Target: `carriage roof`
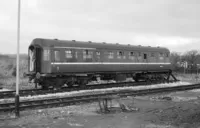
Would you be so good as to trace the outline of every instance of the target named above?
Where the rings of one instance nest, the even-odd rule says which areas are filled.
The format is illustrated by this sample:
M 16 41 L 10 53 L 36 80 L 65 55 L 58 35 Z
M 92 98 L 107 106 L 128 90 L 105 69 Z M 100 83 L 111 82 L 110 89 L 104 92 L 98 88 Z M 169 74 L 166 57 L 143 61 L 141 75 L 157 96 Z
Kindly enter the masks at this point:
M 166 48 L 162 47 L 155 47 L 145 46 L 137 45 L 139 46 L 133 45 L 126 44 L 128 45 L 117 44 L 105 43 L 106 42 L 99 43 L 88 41 L 88 42 L 72 40 L 65 40 L 51 39 L 47 39 L 37 38 L 33 40 L 30 46 L 38 46 L 42 48 L 47 47 L 66 47 L 72 47 L 89 48 L 101 49 L 116 50 L 133 51 L 144 51 L 149 52 L 147 51 L 162 52 L 168 52 L 170 51 Z

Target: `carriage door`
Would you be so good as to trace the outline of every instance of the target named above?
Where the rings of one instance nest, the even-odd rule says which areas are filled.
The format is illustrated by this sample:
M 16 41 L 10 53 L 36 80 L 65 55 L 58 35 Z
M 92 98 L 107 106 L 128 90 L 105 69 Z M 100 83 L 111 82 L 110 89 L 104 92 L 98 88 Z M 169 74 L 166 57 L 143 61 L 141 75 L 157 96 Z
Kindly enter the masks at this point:
M 30 46 L 29 49 L 29 71 L 32 72 L 40 72 L 41 70 L 41 48 L 32 46 Z
M 41 61 L 42 53 L 41 48 L 36 47 L 35 52 L 36 50 L 36 63 L 35 61 L 36 65 L 36 72 L 41 72 Z

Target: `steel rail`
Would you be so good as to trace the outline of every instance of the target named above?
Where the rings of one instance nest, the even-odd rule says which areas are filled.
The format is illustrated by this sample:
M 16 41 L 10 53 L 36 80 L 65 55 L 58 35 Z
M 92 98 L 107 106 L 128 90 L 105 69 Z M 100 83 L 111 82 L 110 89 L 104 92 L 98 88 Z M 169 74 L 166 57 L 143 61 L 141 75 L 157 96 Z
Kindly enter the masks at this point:
M 106 88 L 119 87 L 138 86 L 145 85 L 158 84 L 163 83 L 158 81 L 153 81 L 150 83 L 142 81 L 139 82 L 127 82 L 113 83 L 97 84 L 89 85 L 88 84 L 86 88 L 81 88 L 77 86 L 77 87 L 70 88 L 64 87 L 60 89 L 56 90 L 52 89 L 47 90 L 39 89 L 20 90 L 20 96 L 26 96 L 31 95 L 31 96 L 35 95 L 46 94 L 56 93 L 63 92 L 67 92 L 76 91 L 92 89 L 101 89 Z M 0 92 L 0 99 L 11 98 L 15 96 L 15 91 L 2 91 L 4 92 Z M 174 81 L 168 81 L 171 82 L 176 82 Z
M 200 88 L 200 84 L 194 84 L 192 85 L 185 85 L 172 87 L 158 88 L 151 89 L 137 90 L 127 90 L 119 91 L 109 92 L 98 94 L 90 94 L 79 96 L 71 96 L 59 98 L 53 98 L 36 100 L 22 101 L 20 103 L 20 110 L 22 110 L 30 108 L 35 108 L 39 107 L 42 108 L 49 107 L 62 106 L 66 106 L 83 102 L 88 102 L 95 101 L 101 98 L 108 98 L 112 99 L 112 97 L 117 95 L 117 96 L 121 97 L 132 96 L 137 96 L 153 94 L 158 93 L 168 92 L 183 91 L 187 90 L 198 89 Z M 15 109 L 14 102 L 10 103 L 6 103 L 0 104 L 0 112 L 5 111 L 12 111 Z

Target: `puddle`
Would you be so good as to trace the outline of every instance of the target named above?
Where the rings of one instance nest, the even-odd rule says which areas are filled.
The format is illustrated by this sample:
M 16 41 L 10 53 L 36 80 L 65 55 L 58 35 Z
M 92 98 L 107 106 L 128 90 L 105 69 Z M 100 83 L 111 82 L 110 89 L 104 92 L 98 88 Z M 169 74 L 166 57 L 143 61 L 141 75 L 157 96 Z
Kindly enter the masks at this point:
M 176 127 L 169 125 L 161 125 L 151 124 L 147 124 L 149 125 L 146 125 L 143 127 L 140 128 L 176 128 Z
M 195 100 L 199 98 L 197 97 L 183 97 L 175 96 L 177 97 L 173 97 L 173 101 L 177 102 L 186 101 Z
M 149 100 L 156 101 L 172 101 L 173 99 L 173 97 L 169 96 L 154 96 L 149 98 L 151 99 Z
M 176 102 L 187 101 L 196 100 L 199 98 L 197 96 L 185 97 L 187 96 L 183 97 L 185 96 L 159 96 L 155 97 L 150 97 L 150 100 L 155 101 L 172 101 Z

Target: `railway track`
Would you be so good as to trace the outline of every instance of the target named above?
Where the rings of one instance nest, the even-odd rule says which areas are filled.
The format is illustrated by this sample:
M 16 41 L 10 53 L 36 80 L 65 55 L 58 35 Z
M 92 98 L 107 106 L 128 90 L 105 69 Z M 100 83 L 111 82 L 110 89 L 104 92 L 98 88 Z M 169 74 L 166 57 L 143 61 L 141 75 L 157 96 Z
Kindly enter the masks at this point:
M 131 96 L 135 96 L 146 95 L 150 94 L 167 92 L 182 91 L 195 89 L 199 89 L 200 88 L 200 84 L 195 84 L 191 85 L 188 85 L 172 87 L 158 88 L 153 89 L 135 90 L 131 90 L 115 91 L 102 94 L 91 94 L 80 96 L 71 96 L 59 98 L 52 98 L 36 100 L 22 101 L 20 103 L 20 110 L 36 108 L 56 107 L 59 106 L 65 106 L 73 104 L 88 102 L 95 101 L 99 99 L 100 98 L 111 98 L 116 95 L 120 97 Z M 0 112 L 7 111 L 14 111 L 15 109 L 15 103 L 13 102 L 9 103 L 1 103 L 0 106 Z
M 120 87 L 135 86 L 148 85 L 146 84 L 150 85 L 149 83 L 142 81 L 138 82 L 129 82 L 113 83 L 99 84 L 87 85 L 87 88 L 74 87 L 72 88 L 63 87 L 63 88 L 56 90 L 52 89 L 46 90 L 38 89 L 24 90 L 20 90 L 20 96 L 31 96 L 43 94 L 47 94 L 56 93 L 67 92 L 76 91 L 92 89 L 99 89 L 115 87 Z M 4 92 L 0 92 L 0 99 L 10 98 L 14 98 L 15 94 L 15 91 L 2 91 Z M 155 81 L 154 83 L 152 80 L 151 84 L 158 84 L 162 82 Z M 168 81 L 171 82 L 175 82 L 173 81 Z

